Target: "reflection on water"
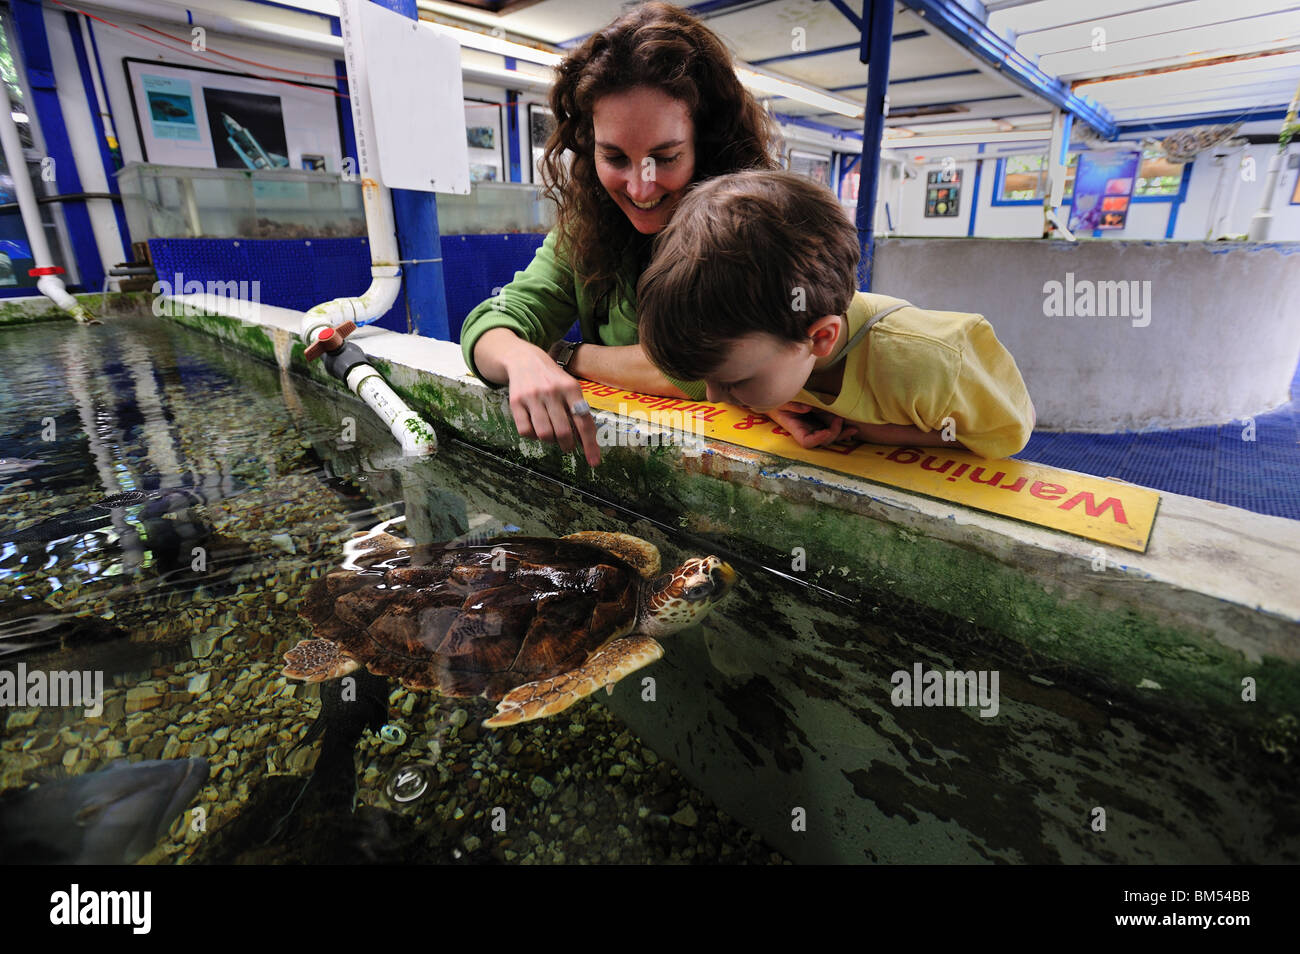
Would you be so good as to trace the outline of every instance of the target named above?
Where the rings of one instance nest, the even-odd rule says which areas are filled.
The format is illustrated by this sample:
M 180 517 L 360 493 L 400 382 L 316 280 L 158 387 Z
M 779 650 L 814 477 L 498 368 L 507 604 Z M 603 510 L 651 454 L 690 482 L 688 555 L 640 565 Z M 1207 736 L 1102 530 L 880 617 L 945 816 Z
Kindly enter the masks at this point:
M 102 712 L 88 716 L 82 706 L 2 707 L 0 849 L 4 859 L 114 857 L 152 862 L 305 861 L 549 862 L 568 861 L 780 861 L 765 844 L 720 811 L 598 701 L 583 702 L 557 717 L 499 733 L 478 725 L 494 707 L 481 699 L 444 699 L 362 672 L 346 698 L 341 684 L 302 685 L 280 675 L 282 653 L 311 630 L 297 610 L 310 585 L 340 563 L 352 534 L 396 518 L 403 533 L 420 541 L 473 540 L 504 530 L 556 535 L 580 529 L 645 530 L 624 513 L 595 511 L 539 483 L 531 493 L 536 513 L 461 490 L 501 483 L 503 500 L 531 496 L 523 477 L 460 445 L 426 461 L 396 458 L 391 439 L 359 401 L 289 377 L 203 337 L 147 317 L 114 320 L 100 327 L 9 328 L 0 345 L 0 667 L 10 674 L 102 672 Z M 87 798 L 114 808 L 83 833 L 100 847 L 58 844 L 40 833 L 82 813 Z

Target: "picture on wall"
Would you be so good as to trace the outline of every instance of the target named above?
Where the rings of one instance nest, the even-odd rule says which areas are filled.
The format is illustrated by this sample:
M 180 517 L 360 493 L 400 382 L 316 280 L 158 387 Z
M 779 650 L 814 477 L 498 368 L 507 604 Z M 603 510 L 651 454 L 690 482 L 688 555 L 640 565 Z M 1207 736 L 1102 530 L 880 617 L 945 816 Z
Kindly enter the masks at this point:
M 204 98 L 217 166 L 221 168 L 256 169 L 287 168 L 289 164 L 282 107 L 279 97 L 204 87 Z
M 961 169 L 931 171 L 927 173 L 927 186 L 924 217 L 955 217 L 960 213 Z
M 504 141 L 501 104 L 492 101 L 466 98 L 464 104 L 468 158 L 471 182 L 486 181 L 505 181 Z
M 791 149 L 789 153 L 788 162 L 789 171 L 807 178 L 822 185 L 829 186 L 831 160 L 829 155 L 806 152 Z
M 144 90 L 148 103 L 151 125 L 154 135 L 159 138 L 198 141 L 200 137 L 192 94 L 192 86 L 188 81 L 153 75 L 143 77 Z
M 532 158 L 531 169 L 532 183 L 542 184 L 542 179 L 540 163 L 548 140 L 555 127 L 554 115 L 547 106 L 531 102 L 528 106 L 528 122 L 530 141 L 530 150 Z
M 494 138 L 496 132 L 493 128 L 485 126 L 469 126 L 467 130 L 467 143 L 469 147 L 474 148 L 492 149 L 495 145 Z
M 136 135 L 142 157 L 149 163 L 206 168 L 249 169 L 299 169 L 335 173 L 342 171 L 344 152 L 340 101 L 331 88 L 321 84 L 275 82 L 248 74 L 127 57 L 122 60 L 130 95 Z M 119 133 L 128 138 L 131 132 L 119 126 Z
M 1139 151 L 1111 151 L 1098 153 L 1086 152 L 1080 155 L 1075 176 L 1069 225 L 1070 231 L 1124 228 L 1132 199 L 1132 194 L 1142 157 Z

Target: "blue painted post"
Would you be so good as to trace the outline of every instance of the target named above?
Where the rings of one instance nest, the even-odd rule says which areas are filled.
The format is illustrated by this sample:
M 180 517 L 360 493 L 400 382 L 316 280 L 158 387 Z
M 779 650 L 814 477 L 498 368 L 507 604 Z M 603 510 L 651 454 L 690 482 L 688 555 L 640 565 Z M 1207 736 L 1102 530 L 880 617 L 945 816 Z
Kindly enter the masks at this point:
M 970 207 L 967 236 L 973 238 L 975 231 L 976 217 L 984 158 L 977 158 L 974 177 L 969 199 Z M 981 142 L 978 146 L 978 153 L 983 154 L 985 150 L 985 144 Z
M 522 182 L 521 157 L 521 140 L 518 113 L 518 104 L 521 93 L 516 90 L 507 89 L 505 107 L 509 165 L 508 181 L 518 183 Z M 504 57 L 505 69 L 513 71 L 517 69 L 517 60 L 512 57 Z
M 84 93 L 86 97 L 107 182 L 107 190 L 113 194 L 120 194 L 115 174 L 117 170 L 109 146 L 109 140 L 100 111 L 92 76 L 88 52 L 82 39 L 79 14 L 67 12 L 65 16 L 82 80 Z M 129 236 L 122 202 L 113 202 L 114 212 L 123 248 L 124 262 L 132 259 Z M 109 262 L 104 264 L 110 266 L 118 263 Z
M 434 193 L 392 188 L 393 203 L 399 250 L 402 260 L 409 263 L 402 265 L 410 331 L 426 336 L 449 340 L 449 326 L 436 197 Z M 412 19 L 419 19 L 415 0 L 371 0 L 381 6 Z
M 32 101 L 26 105 L 34 123 L 39 123 L 48 156 L 54 160 L 56 190 L 63 195 L 83 192 L 58 96 L 53 64 L 46 34 L 43 9 L 37 0 L 14 0 L 11 7 L 16 36 L 26 71 Z M 103 284 L 104 272 L 85 200 L 71 200 L 60 204 L 67 226 L 81 286 L 85 289 L 97 289 Z M 26 174 L 26 170 L 10 170 L 13 175 Z
M 879 178 L 881 146 L 885 121 L 885 106 L 891 50 L 894 0 L 864 0 L 861 40 L 859 51 L 860 61 L 869 65 L 864 124 L 860 181 L 856 219 L 861 249 L 860 290 L 870 291 L 873 267 L 875 209 Z
M 1168 218 L 1165 239 L 1173 239 L 1180 205 L 1185 201 L 1194 164 L 1189 162 L 1184 165 L 1179 191 L 1172 201 Z

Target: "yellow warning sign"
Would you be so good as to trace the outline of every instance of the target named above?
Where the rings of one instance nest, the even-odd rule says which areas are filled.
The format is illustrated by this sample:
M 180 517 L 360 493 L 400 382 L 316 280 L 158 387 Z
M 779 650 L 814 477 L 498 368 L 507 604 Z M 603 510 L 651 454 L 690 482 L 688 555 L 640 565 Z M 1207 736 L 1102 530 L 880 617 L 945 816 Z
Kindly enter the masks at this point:
M 1134 551 L 1145 552 L 1159 501 L 1159 494 L 1151 489 L 1013 459 L 987 460 L 964 450 L 853 443 L 810 449 L 801 448 L 786 431 L 767 416 L 728 405 L 646 395 L 588 381 L 580 381 L 587 400 L 594 407 L 682 432 L 684 440 L 706 438 L 724 441 L 970 507 Z

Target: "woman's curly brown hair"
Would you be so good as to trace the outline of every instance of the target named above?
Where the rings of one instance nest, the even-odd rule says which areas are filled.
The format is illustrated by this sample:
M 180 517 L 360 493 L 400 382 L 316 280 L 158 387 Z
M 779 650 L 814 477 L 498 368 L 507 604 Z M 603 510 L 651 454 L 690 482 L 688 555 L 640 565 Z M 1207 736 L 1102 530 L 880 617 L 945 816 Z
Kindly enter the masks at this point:
M 718 37 L 690 13 L 666 3 L 647 1 L 589 37 L 561 62 L 549 100 L 557 124 L 546 144 L 542 165 L 546 194 L 557 203 L 559 238 L 578 278 L 597 299 L 611 291 L 624 254 L 631 247 L 644 259 L 654 237 L 637 231 L 600 182 L 596 170 L 592 112 L 597 98 L 639 86 L 651 86 L 686 104 L 695 128 L 695 159 L 693 182 L 744 169 L 771 169 L 779 166 L 774 157 L 779 141 L 778 128 L 735 76 L 731 55 Z M 571 154 L 569 169 L 565 168 L 564 153 Z

